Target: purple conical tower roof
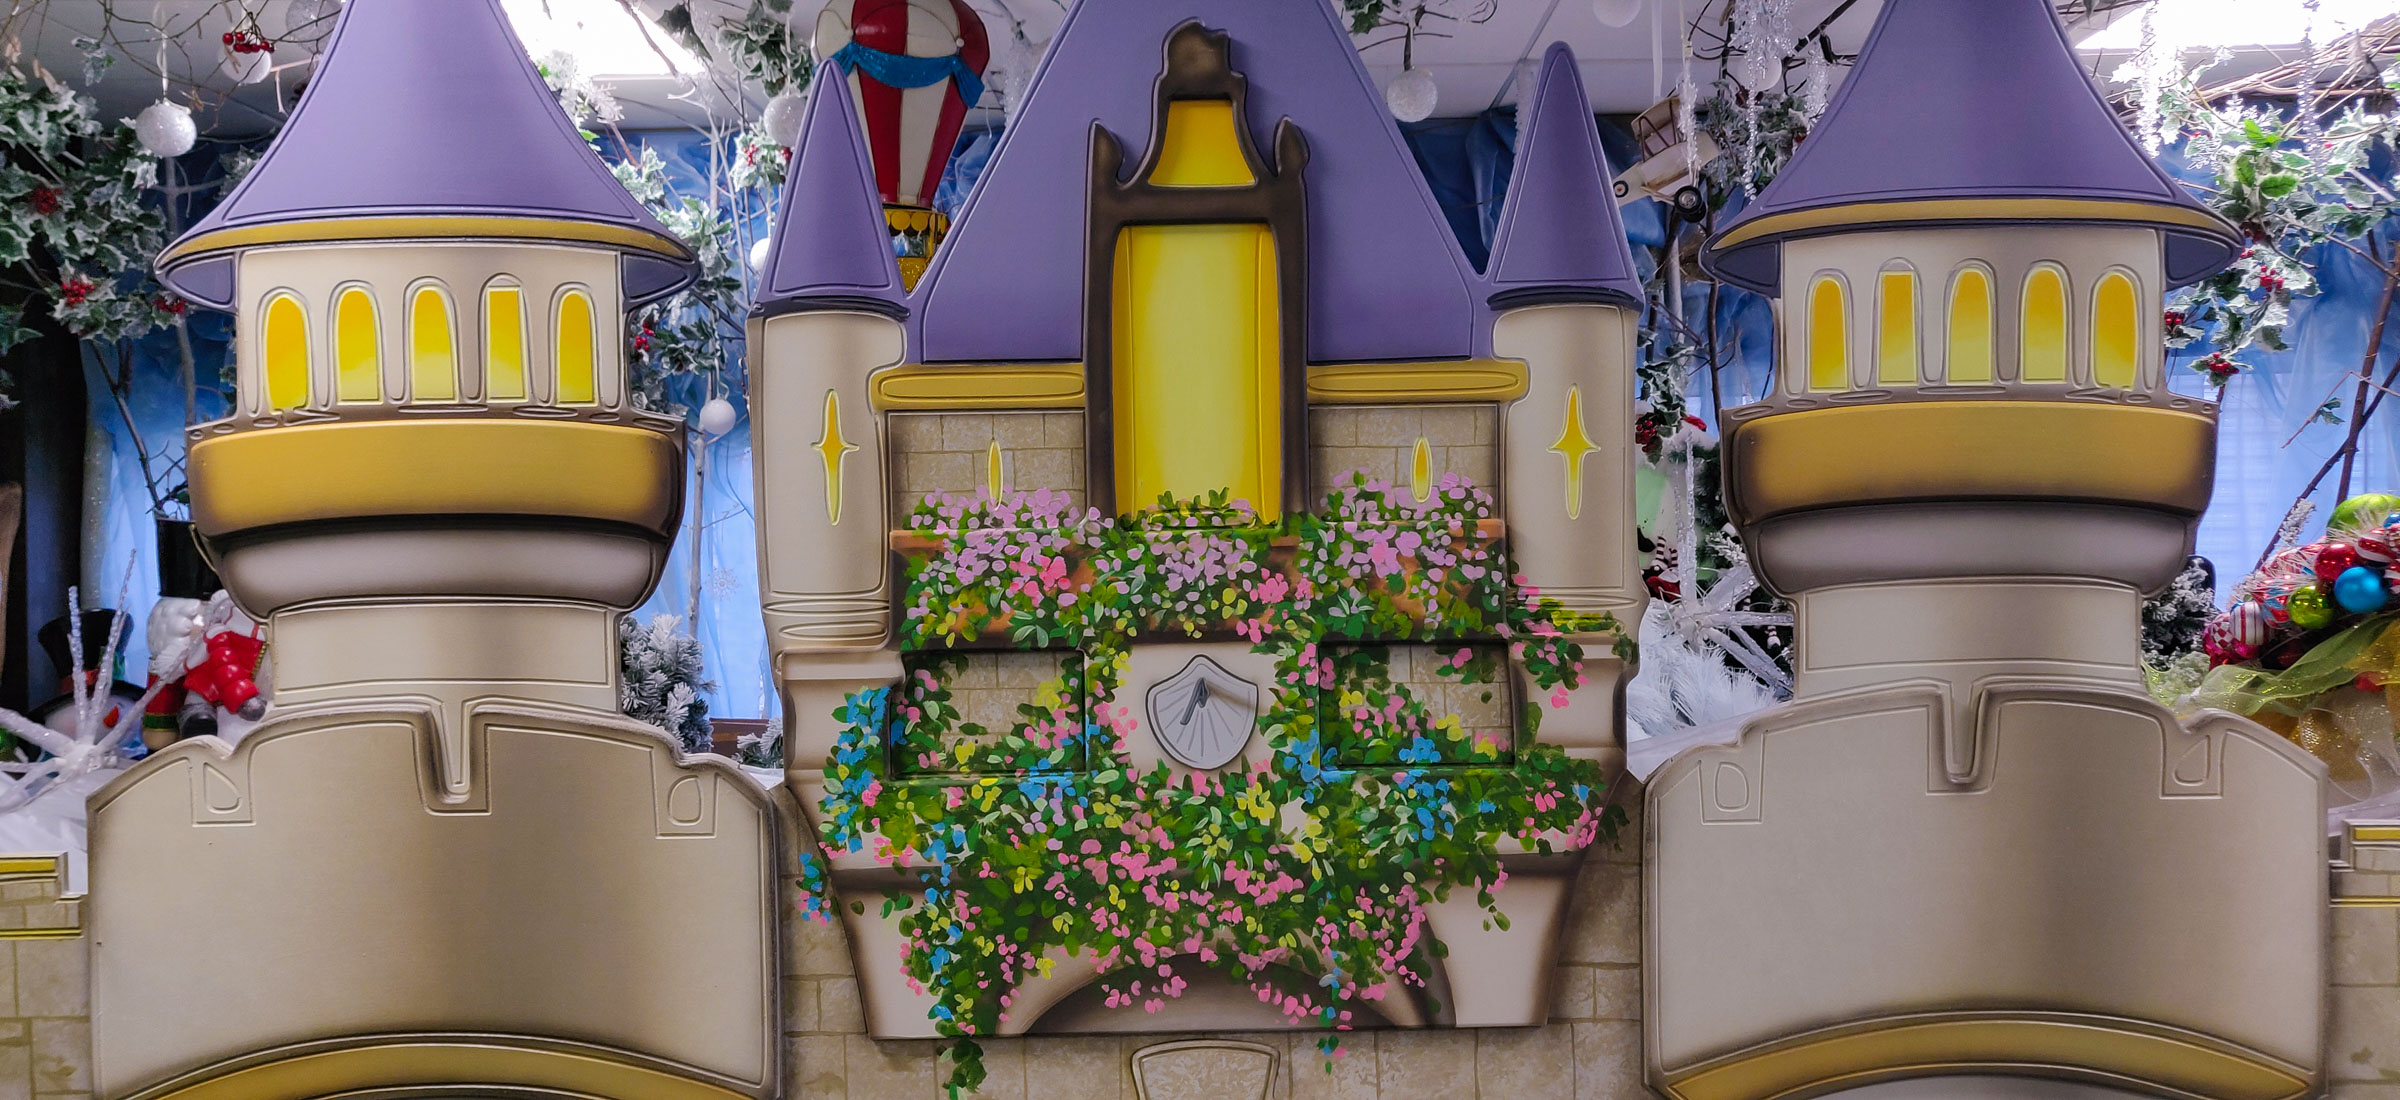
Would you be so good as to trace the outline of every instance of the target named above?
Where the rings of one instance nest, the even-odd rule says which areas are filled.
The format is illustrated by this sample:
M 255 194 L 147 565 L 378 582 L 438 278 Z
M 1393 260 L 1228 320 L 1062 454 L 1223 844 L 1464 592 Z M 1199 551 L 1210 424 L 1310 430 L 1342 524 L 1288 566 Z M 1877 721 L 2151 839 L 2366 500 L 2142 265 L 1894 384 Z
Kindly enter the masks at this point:
M 1788 167 L 1703 250 L 1703 265 L 1721 279 L 1765 294 L 1777 291 L 1781 241 L 1795 237 L 1911 225 L 2087 222 L 2150 225 L 2166 233 L 2165 274 L 2171 285 L 2189 283 L 2221 269 L 2240 247 L 2238 235 L 2156 166 L 2128 136 L 2076 58 L 2048 0 L 1887 0 L 1854 70 Z
M 1492 305 L 1496 307 L 1566 301 L 1614 301 L 1639 304 L 1644 296 L 1611 188 L 1609 171 L 1573 52 L 1561 42 L 1547 49 L 1525 121 L 1486 276 Z
M 300 103 L 259 164 L 216 208 L 160 255 L 160 278 L 182 295 L 220 308 L 233 304 L 233 255 L 244 247 L 301 242 L 433 237 L 563 240 L 607 246 L 622 252 L 628 304 L 650 301 L 688 285 L 698 270 L 693 254 L 623 189 L 558 104 L 494 0 L 349 0 Z
M 1162 47 L 1176 27 L 1191 20 L 1231 36 L 1233 68 L 1247 81 L 1246 122 L 1259 149 L 1271 149 L 1278 120 L 1290 118 L 1307 141 L 1308 358 L 1318 362 L 1470 356 L 1483 321 L 1479 280 L 1467 262 L 1329 0 L 1079 0 L 1066 15 L 1018 113 L 914 294 L 915 356 L 923 361 L 1070 360 L 1082 357 L 1086 212 L 1092 127 L 1105 126 L 1129 151 L 1129 168 L 1150 145 Z
M 866 142 L 845 79 L 815 80 L 802 134 L 795 147 L 754 314 L 770 315 L 814 308 L 862 308 L 896 317 L 906 316 L 905 291 L 897 266 Z

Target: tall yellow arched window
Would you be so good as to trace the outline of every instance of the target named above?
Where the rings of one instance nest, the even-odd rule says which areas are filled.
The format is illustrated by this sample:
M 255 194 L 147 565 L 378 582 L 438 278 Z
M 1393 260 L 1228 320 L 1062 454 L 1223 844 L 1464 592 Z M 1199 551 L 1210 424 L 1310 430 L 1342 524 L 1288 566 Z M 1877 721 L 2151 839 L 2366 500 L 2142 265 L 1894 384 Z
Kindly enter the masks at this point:
M 286 292 L 270 296 L 262 312 L 259 352 L 263 376 L 262 385 L 268 411 L 279 412 L 307 405 L 310 394 L 310 363 L 306 311 L 296 296 Z
M 334 339 L 337 397 L 342 403 L 374 402 L 382 400 L 379 317 L 373 294 L 366 287 L 354 285 L 337 291 L 334 324 Z
M 1945 376 L 1948 383 L 1956 385 L 1990 384 L 1994 379 L 1993 366 L 1994 359 L 1993 286 L 1990 274 L 1980 267 L 1970 266 L 1960 269 L 1953 277 L 1949 292 Z
M 439 286 L 428 284 L 415 289 L 410 299 L 409 336 L 411 400 L 425 402 L 456 401 L 458 389 L 456 340 L 449 298 Z
M 2094 385 L 2107 388 L 2130 389 L 2137 384 L 2139 373 L 2141 311 L 2136 285 L 2129 273 L 2113 269 L 2102 277 L 2095 288 L 2092 315 L 2092 368 Z
M 555 403 L 565 405 L 596 403 L 596 336 L 592 303 L 588 293 L 579 289 L 570 289 L 560 295 L 556 309 L 555 336 L 557 379 Z
M 1839 276 L 1819 275 L 1812 283 L 1809 292 L 1805 340 L 1808 388 L 1811 392 L 1836 392 L 1850 389 L 1850 329 L 1846 287 Z
M 514 283 L 495 283 L 486 287 L 484 294 L 484 361 L 486 373 L 484 391 L 487 401 L 521 401 L 527 398 L 525 342 L 526 323 L 523 290 Z
M 1877 322 L 1877 383 L 1883 386 L 1914 386 L 1919 382 L 1920 368 L 1919 340 L 1920 320 L 1918 281 L 1915 271 L 1904 266 L 1896 266 L 1880 272 L 1878 284 Z
M 2068 291 L 2064 272 L 2054 265 L 2042 264 L 2034 267 L 2025 278 L 2021 307 L 2020 354 L 2020 381 L 2034 383 L 2064 383 L 2068 376 L 2069 345 L 2068 322 Z

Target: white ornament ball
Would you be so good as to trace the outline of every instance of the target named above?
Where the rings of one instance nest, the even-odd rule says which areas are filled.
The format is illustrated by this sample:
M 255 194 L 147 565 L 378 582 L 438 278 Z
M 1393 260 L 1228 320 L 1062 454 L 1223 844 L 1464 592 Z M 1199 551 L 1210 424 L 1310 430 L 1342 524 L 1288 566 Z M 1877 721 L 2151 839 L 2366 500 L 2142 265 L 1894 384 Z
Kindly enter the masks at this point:
M 1784 72 L 1783 59 L 1779 57 L 1770 58 L 1761 53 L 1751 53 L 1732 62 L 1732 74 L 1742 86 L 1753 92 L 1764 92 L 1782 88 Z
M 806 97 L 794 92 L 783 92 L 770 99 L 762 114 L 762 124 L 770 139 L 782 146 L 789 147 L 796 145 L 800 135 L 806 107 Z
M 1645 0 L 1593 0 L 1592 7 L 1596 17 L 1603 25 L 1614 28 L 1624 27 L 1632 23 L 1642 12 Z
M 329 34 L 333 27 L 332 19 L 340 13 L 341 0 L 292 0 L 286 9 L 283 34 L 288 37 L 292 36 Z
M 1438 104 L 1439 88 L 1433 77 L 1423 70 L 1409 69 L 1398 76 L 1385 88 L 1385 100 L 1393 116 L 1400 121 L 1410 123 L 1419 122 L 1431 117 Z
M 725 435 L 736 426 L 738 415 L 734 405 L 726 399 L 720 397 L 711 399 L 704 404 L 698 415 L 698 426 L 706 436 L 717 437 Z
M 763 272 L 771 251 L 772 237 L 762 237 L 751 246 L 748 255 L 748 263 L 753 272 Z
M 156 157 L 176 157 L 188 152 L 194 147 L 197 137 L 196 125 L 190 111 L 180 104 L 162 100 L 142 110 L 133 121 L 137 139 L 144 150 Z
M 238 84 L 256 83 L 266 78 L 274 67 L 273 54 L 267 51 L 241 52 L 227 46 L 221 68 L 223 74 Z

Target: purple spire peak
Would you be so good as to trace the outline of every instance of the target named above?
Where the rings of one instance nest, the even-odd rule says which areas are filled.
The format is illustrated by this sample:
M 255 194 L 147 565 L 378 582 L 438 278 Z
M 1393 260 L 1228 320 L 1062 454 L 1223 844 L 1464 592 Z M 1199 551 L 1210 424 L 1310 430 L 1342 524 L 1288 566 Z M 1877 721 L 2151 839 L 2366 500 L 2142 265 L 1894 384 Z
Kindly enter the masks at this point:
M 1612 191 L 1609 171 L 1574 55 L 1564 43 L 1552 43 L 1545 55 L 1525 119 L 1486 277 L 1494 307 L 1564 301 L 1612 301 L 1637 305 L 1644 297 Z
M 905 296 L 860 120 L 844 79 L 834 78 L 815 80 L 801 136 L 794 149 L 755 313 L 765 315 L 828 308 L 862 308 L 896 317 L 906 316 Z
M 2171 285 L 2190 283 L 2223 267 L 2240 247 L 2235 230 L 2200 204 L 2135 145 L 2078 61 L 2048 0 L 1887 0 L 1853 70 L 1823 118 L 1778 177 L 1705 247 L 1702 264 L 1727 282 L 1767 294 L 1779 288 L 1781 242 L 1798 236 L 1914 225 L 2108 223 L 2152 226 L 2165 234 L 2165 274 Z
M 349 0 L 297 107 L 258 165 L 221 203 L 160 255 L 161 280 L 187 297 L 221 308 L 231 306 L 233 256 L 242 248 L 264 244 L 426 237 L 574 240 L 610 247 L 623 255 L 626 298 L 637 305 L 688 286 L 698 270 L 693 255 L 624 190 L 565 113 L 528 57 L 495 0 Z

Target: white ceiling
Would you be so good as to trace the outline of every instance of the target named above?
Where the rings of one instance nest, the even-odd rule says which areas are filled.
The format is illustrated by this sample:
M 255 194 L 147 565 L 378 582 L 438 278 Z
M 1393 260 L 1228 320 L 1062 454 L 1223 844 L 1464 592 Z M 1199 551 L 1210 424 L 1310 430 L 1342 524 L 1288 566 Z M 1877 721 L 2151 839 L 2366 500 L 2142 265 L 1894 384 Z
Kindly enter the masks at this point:
M 14 0 L 12 10 L 0 16 L 0 54 L 29 56 L 70 83 L 82 86 L 83 51 L 76 39 L 100 39 L 117 60 L 93 88 L 106 113 L 120 118 L 160 96 L 161 61 L 172 96 L 195 105 L 204 133 L 231 138 L 266 132 L 295 96 L 329 20 L 295 23 L 295 11 L 307 13 L 323 0 Z M 1448 37 L 1419 36 L 1414 61 L 1434 77 L 1440 89 L 1439 116 L 1466 116 L 1511 100 L 1516 75 L 1529 72 L 1549 42 L 1564 41 L 1576 50 L 1596 111 L 1636 113 L 1676 83 L 1679 25 L 1688 20 L 1698 27 L 1704 49 L 1723 28 L 1728 0 L 1642 0 L 1646 8 L 1628 27 L 1608 28 L 1595 16 L 1592 0 L 1425 0 L 1435 10 L 1469 18 L 1424 20 Z M 674 125 L 727 117 L 735 111 L 720 90 L 656 78 L 614 82 L 630 126 Z M 1837 54 L 1857 51 L 1883 0 L 1792 0 L 1792 26 L 1804 33 L 1830 18 L 1827 34 Z M 1066 0 L 972 0 L 997 38 L 1015 23 L 1036 46 L 1048 41 L 1064 14 Z M 223 70 L 222 34 L 246 18 L 277 43 L 274 72 L 257 83 L 239 84 Z M 1402 47 L 1395 30 L 1360 36 L 1367 66 L 1380 85 L 1400 73 Z M 749 0 L 689 0 L 702 27 L 747 8 Z M 806 35 L 826 0 L 795 0 L 793 22 Z M 1695 77 L 1704 83 L 1713 77 L 1715 62 L 1695 62 Z M 629 0 L 653 14 L 676 0 Z M 565 6 L 593 0 L 528 0 Z M 1124 3 L 1163 3 L 1171 0 L 1100 0 Z

